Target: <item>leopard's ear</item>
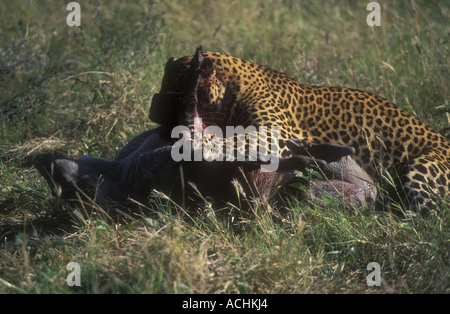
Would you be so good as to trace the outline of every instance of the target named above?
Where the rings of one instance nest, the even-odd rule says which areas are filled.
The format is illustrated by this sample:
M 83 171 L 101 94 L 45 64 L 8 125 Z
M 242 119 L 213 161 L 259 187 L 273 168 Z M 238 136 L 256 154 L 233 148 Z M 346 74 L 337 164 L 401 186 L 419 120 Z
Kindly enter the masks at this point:
M 168 70 L 173 63 L 178 59 L 174 57 L 170 57 L 167 61 L 165 65 L 165 72 L 168 72 Z
M 196 49 L 196 50 L 192 59 L 190 63 L 190 67 L 192 70 L 199 69 L 201 66 L 203 62 L 202 50 L 202 46 L 200 44 Z
M 200 46 L 196 47 L 196 50 L 194 55 L 196 56 L 198 55 L 202 56 L 201 55 L 203 51 L 202 45 L 198 45 Z

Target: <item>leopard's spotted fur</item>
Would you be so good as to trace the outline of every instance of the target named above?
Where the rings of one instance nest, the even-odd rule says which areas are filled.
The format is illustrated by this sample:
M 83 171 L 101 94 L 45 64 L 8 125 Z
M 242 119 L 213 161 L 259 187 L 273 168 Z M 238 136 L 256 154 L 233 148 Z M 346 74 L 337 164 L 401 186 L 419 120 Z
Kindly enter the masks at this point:
M 282 73 L 254 63 L 221 53 L 213 52 L 203 52 L 204 66 L 198 89 L 198 114 L 203 120 L 219 126 L 268 126 L 277 125 L 280 129 L 280 156 L 288 156 L 290 152 L 283 142 L 292 138 L 306 139 L 319 143 L 335 143 L 352 146 L 356 149 L 354 160 L 373 177 L 380 179 L 380 168 L 385 169 L 394 177 L 400 178 L 409 203 L 416 208 L 424 210 L 436 207 L 442 198 L 448 196 L 450 188 L 450 144 L 449 140 L 404 110 L 383 98 L 361 90 L 339 87 L 323 87 L 300 84 Z M 187 81 L 186 77 L 192 55 L 178 59 L 172 58 L 167 61 L 160 95 L 182 95 L 186 88 Z M 161 109 L 166 114 L 150 117 L 156 122 L 168 125 L 175 125 L 178 121 L 176 101 L 166 101 Z

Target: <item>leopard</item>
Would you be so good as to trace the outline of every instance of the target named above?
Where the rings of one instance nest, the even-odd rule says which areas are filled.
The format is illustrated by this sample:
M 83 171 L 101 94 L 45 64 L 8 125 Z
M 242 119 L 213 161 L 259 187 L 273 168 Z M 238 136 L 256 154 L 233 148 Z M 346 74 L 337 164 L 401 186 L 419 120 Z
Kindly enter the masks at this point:
M 389 178 L 396 178 L 394 191 L 390 194 L 399 196 L 401 203 L 416 212 L 425 213 L 447 207 L 450 187 L 450 140 L 410 113 L 382 97 L 369 92 L 348 87 L 318 86 L 299 83 L 280 71 L 224 53 L 203 50 L 200 46 L 195 53 L 180 58 L 170 57 L 166 63 L 160 91 L 154 95 L 150 109 L 150 120 L 164 126 L 168 129 L 185 120 L 181 118 L 185 111 L 181 106 L 183 96 L 189 87 L 189 73 L 191 61 L 199 51 L 203 60 L 197 89 L 198 106 L 193 114 L 203 118 L 203 123 L 216 125 L 220 127 L 231 126 L 277 126 L 279 130 L 279 147 L 278 154 L 282 159 L 293 155 L 286 143 L 293 138 L 315 143 L 333 143 L 354 147 L 354 153 L 351 157 L 361 168 L 377 182 L 385 181 Z

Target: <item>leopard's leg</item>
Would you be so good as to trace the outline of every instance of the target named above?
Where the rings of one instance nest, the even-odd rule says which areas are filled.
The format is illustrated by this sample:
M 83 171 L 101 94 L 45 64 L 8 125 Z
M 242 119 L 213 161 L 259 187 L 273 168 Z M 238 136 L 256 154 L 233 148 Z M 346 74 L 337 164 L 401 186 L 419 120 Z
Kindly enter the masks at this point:
M 400 177 L 406 197 L 412 209 L 422 214 L 426 214 L 431 210 L 438 210 L 443 207 L 449 206 L 448 199 L 450 187 L 450 161 L 445 157 L 434 151 L 430 151 L 412 159 L 410 159 L 405 163 L 400 171 Z

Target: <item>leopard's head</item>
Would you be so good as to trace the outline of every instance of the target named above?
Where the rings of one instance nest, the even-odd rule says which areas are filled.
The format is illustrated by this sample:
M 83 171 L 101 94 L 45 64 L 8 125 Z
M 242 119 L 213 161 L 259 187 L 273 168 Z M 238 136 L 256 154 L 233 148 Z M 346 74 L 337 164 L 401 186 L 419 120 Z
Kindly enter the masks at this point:
M 172 57 L 167 61 L 160 91 L 153 96 L 150 112 L 150 119 L 154 122 L 164 125 L 169 125 L 174 126 L 184 122 L 180 120 L 180 113 L 187 112 L 196 117 L 200 117 L 211 124 L 219 124 L 217 120 L 221 113 L 226 93 L 226 77 L 217 73 L 213 62 L 209 57 L 202 55 L 201 50 L 198 48 L 195 54 L 183 57 L 179 59 Z M 195 108 L 186 108 L 186 104 L 190 102 L 184 98 L 193 96 L 194 94 L 197 98 Z M 197 67 L 197 72 L 193 68 Z

